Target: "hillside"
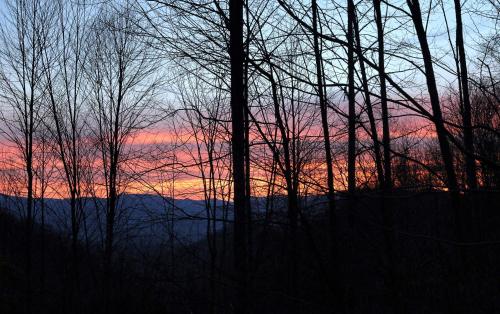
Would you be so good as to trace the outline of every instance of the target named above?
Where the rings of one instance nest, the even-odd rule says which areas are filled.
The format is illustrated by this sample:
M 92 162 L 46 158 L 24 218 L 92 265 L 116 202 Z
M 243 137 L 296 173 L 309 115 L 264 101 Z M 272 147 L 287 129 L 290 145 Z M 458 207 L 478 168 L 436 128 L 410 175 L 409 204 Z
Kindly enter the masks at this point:
M 353 205 L 342 199 L 338 200 L 337 225 L 338 245 L 337 272 L 331 273 L 332 265 L 327 264 L 327 226 L 325 217 L 318 209 L 302 217 L 298 238 L 297 295 L 291 299 L 289 270 L 286 217 L 277 212 L 272 220 L 264 221 L 255 216 L 252 240 L 251 297 L 253 301 L 251 311 L 263 313 L 330 313 L 334 309 L 355 313 L 453 313 L 458 306 L 470 313 L 493 313 L 500 310 L 500 301 L 497 278 L 500 278 L 500 233 L 497 227 L 500 223 L 500 214 L 497 207 L 500 197 L 498 193 L 478 193 L 467 198 L 473 208 L 470 233 L 467 242 L 456 243 L 448 218 L 452 215 L 447 194 L 438 192 L 408 193 L 402 192 L 384 200 L 369 192 L 359 197 Z M 145 247 L 125 246 L 117 251 L 114 261 L 113 280 L 115 287 L 113 295 L 115 313 L 204 313 L 211 308 L 217 313 L 230 313 L 234 283 L 231 264 L 232 228 L 219 231 L 211 241 L 196 236 L 190 241 L 157 242 L 154 238 L 143 238 L 144 242 L 159 243 Z M 70 254 L 68 237 L 50 227 L 43 238 L 40 225 L 36 223 L 33 236 L 33 271 L 31 277 L 34 303 L 39 313 L 66 313 L 78 304 L 78 313 L 95 313 L 102 310 L 100 270 L 101 252 L 97 245 L 87 248 L 81 243 L 78 287 L 74 296 L 67 294 L 71 276 L 69 269 Z M 3 210 L 0 213 L 0 296 L 2 313 L 19 313 L 22 309 L 26 277 L 22 263 L 24 259 L 22 245 L 24 226 L 21 220 Z M 392 255 L 388 255 L 387 236 L 381 202 L 393 209 L 394 225 Z M 347 288 L 333 293 L 333 279 L 342 283 Z M 460 278 L 453 272 L 456 267 L 466 267 L 467 271 Z M 341 309 L 333 296 L 339 293 L 344 301 Z M 135 195 L 131 199 L 144 201 L 150 197 Z M 45 262 L 42 263 L 42 238 L 45 246 Z M 459 293 L 468 295 L 463 299 L 455 299 Z M 197 204 L 186 200 L 184 204 Z M 467 264 L 458 265 L 459 260 Z

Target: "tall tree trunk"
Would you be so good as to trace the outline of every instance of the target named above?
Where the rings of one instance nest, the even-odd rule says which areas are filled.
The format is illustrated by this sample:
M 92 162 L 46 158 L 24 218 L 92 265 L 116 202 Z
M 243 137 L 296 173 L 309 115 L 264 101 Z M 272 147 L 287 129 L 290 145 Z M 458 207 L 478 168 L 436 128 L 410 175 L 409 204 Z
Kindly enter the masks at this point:
M 384 34 L 381 11 L 381 0 L 373 0 L 375 15 L 375 19 L 377 30 L 378 52 L 378 65 L 379 69 L 380 91 L 381 99 L 382 119 L 383 137 L 382 141 L 384 150 L 384 190 L 391 190 L 393 185 L 392 177 L 391 158 L 389 119 L 388 115 L 387 94 L 385 71 L 385 59 Z
M 116 192 L 114 186 L 110 186 L 110 194 L 108 198 L 107 204 L 106 223 L 105 245 L 104 256 L 104 283 L 105 309 L 105 313 L 112 313 L 112 257 L 113 253 L 114 231 L 114 224 L 116 201 Z
M 33 217 L 33 187 L 34 189 L 33 180 L 33 167 L 32 144 L 32 136 L 31 131 L 28 136 L 28 140 L 29 144 L 27 150 L 27 161 L 26 165 L 27 177 L 28 180 L 27 185 L 27 197 L 26 220 L 26 248 L 26 290 L 25 294 L 26 300 L 25 307 L 27 313 L 31 313 L 32 309 L 32 299 L 33 295 L 32 284 L 32 251 Z
M 245 139 L 245 179 L 246 195 L 247 229 L 248 255 L 249 271 L 251 273 L 254 266 L 253 260 L 254 258 L 254 245 L 253 232 L 252 215 L 251 192 L 251 167 L 250 160 L 251 156 L 250 151 L 250 118 L 248 102 L 249 96 L 249 88 L 248 84 L 249 76 L 249 51 L 250 47 L 247 41 L 245 49 L 244 62 L 244 103 Z M 248 7 L 248 0 L 245 0 L 246 19 L 245 26 L 247 34 L 251 33 L 250 19 Z M 251 281 L 247 284 L 251 287 Z
M 354 73 L 355 69 L 354 52 L 354 33 L 353 29 L 355 16 L 355 9 L 353 0 L 347 0 L 348 10 L 348 32 L 347 34 L 348 50 L 348 122 L 348 192 L 351 194 L 355 192 L 356 186 L 356 125 L 355 98 Z
M 382 200 L 381 205 L 384 224 L 386 228 L 384 235 L 386 247 L 387 269 L 387 281 L 389 285 L 390 294 L 388 297 L 388 304 L 392 303 L 394 313 L 401 312 L 402 309 L 399 295 L 396 266 L 397 268 L 395 249 L 397 238 L 394 229 L 394 219 L 391 199 L 386 197 L 389 195 L 393 187 L 390 146 L 390 133 L 386 82 L 385 73 L 385 59 L 384 32 L 382 20 L 381 5 L 381 0 L 373 0 L 374 10 L 374 14 L 377 30 L 378 58 L 380 89 L 382 116 L 382 128 L 383 136 L 382 141 L 384 157 L 383 159 L 384 165 L 384 180 Z
M 27 108 L 25 120 L 25 128 L 26 126 L 25 137 L 26 170 L 27 178 L 27 197 L 26 220 L 26 305 L 25 303 L 27 314 L 32 310 L 33 292 L 31 283 L 32 281 L 32 248 L 34 217 L 34 181 L 33 158 L 33 151 L 34 119 L 34 95 L 31 95 Z M 32 63 L 31 82 L 34 80 L 34 66 Z M 34 92 L 34 85 L 31 85 L 31 91 Z
M 68 181 L 72 181 L 72 184 L 69 184 L 71 192 L 71 210 L 72 232 L 72 261 L 73 259 L 72 268 L 72 288 L 73 292 L 76 296 L 72 304 L 78 314 L 80 306 L 77 301 L 79 297 L 79 255 L 78 243 L 79 239 L 79 227 L 80 223 L 79 219 L 80 207 L 80 193 L 79 186 L 80 188 L 79 175 L 79 161 L 77 153 L 78 148 L 76 142 L 77 135 L 76 134 L 76 114 L 72 114 L 71 132 L 71 153 L 72 173 L 71 180 L 68 176 Z
M 229 50 L 231 71 L 231 102 L 232 136 L 231 140 L 234 190 L 234 241 L 233 245 L 234 261 L 234 266 L 238 282 L 237 293 L 235 308 L 235 313 L 243 313 L 247 312 L 247 263 L 246 218 L 247 214 L 246 207 L 245 170 L 245 147 L 244 114 L 245 103 L 243 75 L 244 60 L 243 33 L 243 0 L 230 0 L 229 4 L 230 42 Z
M 348 74 L 348 150 L 347 154 L 348 180 L 348 226 L 352 229 L 354 222 L 354 217 L 353 212 L 356 205 L 356 125 L 355 87 L 355 79 L 354 75 L 355 71 L 355 61 L 354 56 L 355 52 L 354 41 L 354 30 L 355 8 L 353 0 L 347 0 L 348 27 L 347 32 Z M 346 284 L 345 291 L 345 295 L 343 295 L 343 305 L 345 312 L 352 312 L 352 309 L 347 301 L 352 298 L 352 290 Z M 350 238 L 348 242 L 348 248 L 346 254 L 348 258 L 348 265 L 350 265 L 355 255 L 353 242 Z
M 40 199 L 41 224 L 41 249 L 40 247 L 41 253 L 40 261 L 41 269 L 40 279 L 41 289 L 41 294 L 42 312 L 46 311 L 45 310 L 46 302 L 45 297 L 46 299 L 46 293 L 45 289 L 46 283 L 46 240 L 45 209 L 45 188 L 43 187 L 44 183 L 42 183 L 42 193 Z
M 110 145 L 110 163 L 108 183 L 109 189 L 106 202 L 106 220 L 105 237 L 104 260 L 104 283 L 105 313 L 109 314 L 113 312 L 114 303 L 113 294 L 113 282 L 112 277 L 113 269 L 112 271 L 113 258 L 114 230 L 117 204 L 118 200 L 117 181 L 117 175 L 118 167 L 117 162 L 119 154 L 115 147 L 116 143 Z M 117 128 L 114 132 L 117 133 Z
M 78 312 L 79 308 L 76 303 L 78 296 L 78 240 L 77 218 L 76 211 L 76 197 L 73 190 L 71 193 L 71 198 L 70 202 L 71 212 L 71 229 L 72 233 L 71 240 L 71 274 L 69 294 L 70 299 L 69 301 L 75 312 Z
M 325 86 L 325 77 L 323 71 L 323 61 L 319 35 L 318 7 L 317 0 L 312 0 L 312 22 L 314 42 L 314 48 L 316 68 L 317 90 L 319 99 L 325 154 L 325 158 L 327 169 L 327 187 L 329 227 L 330 261 L 330 272 L 333 276 L 334 284 L 337 288 L 337 277 L 335 273 L 338 268 L 337 255 L 336 222 L 335 212 L 336 208 L 334 185 L 333 160 L 331 150 L 327 105 L 327 100 Z
M 474 156 L 474 143 L 471 116 L 471 107 L 468 82 L 467 62 L 466 58 L 463 35 L 462 15 L 461 6 L 461 0 L 454 0 L 456 20 L 456 42 L 460 64 L 459 72 L 462 94 L 463 107 L 462 110 L 462 115 L 464 131 L 463 136 L 464 140 L 465 156 L 466 182 L 469 189 L 473 190 L 477 189 L 476 166 Z

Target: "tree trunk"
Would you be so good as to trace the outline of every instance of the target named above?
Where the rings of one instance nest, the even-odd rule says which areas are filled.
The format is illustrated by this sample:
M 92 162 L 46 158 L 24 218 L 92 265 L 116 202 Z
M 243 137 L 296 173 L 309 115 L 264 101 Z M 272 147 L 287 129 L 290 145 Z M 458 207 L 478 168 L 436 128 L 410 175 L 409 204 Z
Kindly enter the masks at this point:
M 461 85 L 463 106 L 462 111 L 462 115 L 464 131 L 463 132 L 464 139 L 465 159 L 466 179 L 467 187 L 472 190 L 478 189 L 477 188 L 476 166 L 474 156 L 474 143 L 471 116 L 471 107 L 468 82 L 467 64 L 464 44 L 463 35 L 462 19 L 461 4 L 461 0 L 454 0 L 455 5 L 456 23 L 456 42 L 460 64 L 459 74 Z
M 27 313 L 31 313 L 33 303 L 32 305 L 33 292 L 31 283 L 32 281 L 32 243 L 34 219 L 34 181 L 33 158 L 33 147 L 34 123 L 34 100 L 32 95 L 28 105 L 28 110 L 25 122 L 26 129 L 25 134 L 26 171 L 27 177 L 27 197 L 26 220 L 26 303 L 25 305 Z M 31 91 L 34 91 L 34 86 L 32 84 Z M 32 73 L 32 82 L 33 80 L 33 71 Z
M 320 107 L 322 128 L 325 153 L 325 158 L 327 169 L 327 188 L 329 227 L 330 261 L 330 269 L 329 273 L 331 274 L 334 286 L 338 287 L 336 272 L 338 268 L 337 255 L 336 222 L 335 210 L 336 209 L 334 183 L 333 162 L 331 148 L 329 128 L 327 106 L 327 102 L 325 86 L 325 77 L 323 71 L 323 62 L 322 53 L 320 45 L 318 23 L 318 9 L 317 0 L 312 0 L 312 22 L 314 42 L 314 48 L 316 68 L 317 89 Z
M 32 307 L 32 284 L 31 286 L 32 278 L 32 251 L 33 217 L 33 170 L 32 143 L 32 136 L 30 133 L 29 138 L 28 153 L 26 166 L 28 183 L 27 181 L 27 197 L 26 220 L 26 261 L 26 300 L 25 307 L 27 313 L 31 313 Z
M 381 0 L 374 0 L 373 2 L 375 13 L 375 18 L 377 30 L 378 52 L 378 59 L 381 101 L 382 117 L 383 137 L 382 141 L 384 149 L 384 189 L 388 190 L 392 189 L 393 184 L 392 177 L 391 159 L 390 150 L 391 152 L 390 143 L 390 135 L 387 100 L 387 94 L 385 72 L 384 32 L 383 28 L 381 10 Z
M 348 33 L 347 35 L 348 47 L 348 119 L 348 192 L 351 194 L 355 192 L 356 186 L 356 125 L 355 98 L 354 73 L 355 69 L 354 52 L 354 34 L 353 27 L 355 16 L 355 9 L 353 0 L 348 0 Z
M 365 95 L 365 103 L 368 116 L 369 120 L 371 135 L 374 147 L 375 161 L 378 182 L 380 187 L 383 187 L 385 182 L 384 177 L 380 147 L 377 128 L 370 96 L 368 81 L 365 68 L 364 62 L 362 56 L 363 56 L 360 38 L 358 21 L 357 19 L 356 12 L 353 13 L 355 14 L 354 21 L 354 29 L 356 40 L 356 51 L 358 56 L 360 67 L 362 84 Z
M 290 140 L 288 136 L 286 127 L 281 115 L 278 91 L 278 84 L 274 78 L 272 65 L 268 76 L 270 80 L 274 109 L 274 113 L 276 121 L 280 134 L 282 142 L 284 161 L 283 174 L 285 178 L 287 195 L 288 215 L 289 224 L 287 228 L 288 244 L 288 268 L 289 275 L 288 292 L 292 298 L 296 297 L 297 291 L 298 261 L 297 239 L 298 223 L 298 198 L 296 185 L 296 181 L 293 177 L 292 158 L 290 151 Z
M 453 192 L 457 192 L 458 186 L 453 163 L 453 157 L 447 136 L 447 132 L 443 120 L 438 91 L 433 67 L 431 54 L 422 20 L 420 5 L 418 0 L 406 0 L 410 9 L 415 28 L 422 52 L 425 71 L 426 80 L 431 104 L 433 113 L 433 119 L 439 143 L 443 162 L 447 177 L 447 188 Z
M 390 133 L 389 124 L 385 70 L 384 34 L 381 9 L 381 0 L 373 0 L 375 20 L 377 29 L 378 57 L 381 102 L 382 116 L 382 123 L 383 135 L 382 142 L 384 153 L 384 181 L 382 199 L 381 203 L 383 219 L 385 227 L 384 236 L 386 244 L 387 272 L 387 279 L 389 286 L 389 290 L 391 293 L 388 297 L 388 304 L 392 304 L 394 313 L 401 312 L 402 309 L 399 295 L 396 266 L 397 267 L 395 248 L 397 241 L 396 233 L 394 229 L 394 217 L 392 209 L 392 201 L 386 197 L 390 194 L 393 187 L 391 160 Z
M 114 229 L 117 201 L 118 196 L 116 184 L 117 176 L 116 172 L 117 172 L 116 158 L 112 157 L 110 162 L 109 185 L 109 194 L 107 199 L 106 218 L 106 226 L 104 258 L 104 281 L 105 313 L 109 314 L 113 312 L 113 301 L 112 269 L 113 253 Z
M 230 45 L 229 49 L 231 72 L 231 102 L 232 136 L 231 140 L 234 188 L 234 241 L 233 245 L 234 255 L 234 265 L 237 281 L 237 287 L 235 309 L 235 313 L 244 313 L 248 312 L 247 305 L 247 271 L 246 222 L 247 213 L 246 208 L 245 171 L 245 146 L 244 117 L 245 100 L 244 93 L 243 72 L 244 62 L 243 58 L 244 54 L 243 39 L 243 0 L 232 0 L 229 2 L 230 24 Z
M 425 30 L 423 25 L 420 5 L 418 0 L 406 0 L 409 6 L 421 49 L 424 63 L 426 80 L 431 104 L 433 113 L 433 119 L 440 147 L 441 155 L 446 173 L 446 186 L 450 192 L 451 200 L 451 205 L 454 212 L 454 223 L 456 240 L 460 242 L 463 241 L 462 226 L 462 209 L 457 180 L 453 163 L 453 158 L 447 135 L 447 131 L 444 124 L 433 66 L 431 53 L 429 48 Z M 462 306 L 463 294 L 461 288 L 464 283 L 463 277 L 464 271 L 464 262 L 463 247 L 457 247 L 457 255 L 452 255 L 453 267 L 449 273 L 449 284 L 456 292 L 456 303 L 452 305 L 456 313 L 461 313 L 465 310 Z

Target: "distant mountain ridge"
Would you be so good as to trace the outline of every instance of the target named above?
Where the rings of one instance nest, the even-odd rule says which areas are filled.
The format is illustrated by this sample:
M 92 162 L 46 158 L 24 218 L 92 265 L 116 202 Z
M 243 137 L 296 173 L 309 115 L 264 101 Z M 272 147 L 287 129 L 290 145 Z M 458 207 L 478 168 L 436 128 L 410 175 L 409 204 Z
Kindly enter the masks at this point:
M 159 237 L 164 237 L 167 233 L 166 226 L 173 218 L 174 222 L 174 231 L 177 237 L 186 241 L 199 241 L 204 235 L 204 228 L 206 224 L 206 217 L 205 202 L 201 200 L 182 199 L 174 200 L 156 195 L 144 194 L 122 194 L 119 200 L 115 233 L 125 235 L 127 239 L 146 239 L 150 242 Z M 83 220 L 79 231 L 82 237 L 85 231 L 97 241 L 103 231 L 105 220 L 105 198 L 82 198 L 85 218 L 85 226 Z M 48 227 L 58 232 L 70 234 L 70 205 L 68 199 L 60 199 L 48 198 L 44 200 L 45 214 L 45 222 Z M 0 194 L 0 207 L 5 209 L 10 213 L 21 219 L 26 216 L 26 199 L 23 197 Z M 41 223 L 42 203 L 35 200 L 34 217 L 36 223 Z M 222 219 L 222 211 L 219 207 L 217 217 Z M 221 206 L 222 201 L 217 201 L 217 205 Z
M 224 222 L 229 223 L 233 220 L 232 203 L 225 204 L 226 208 L 223 212 L 224 201 L 216 200 L 216 212 L 213 214 L 213 201 L 209 203 L 210 208 L 208 213 L 205 200 L 181 199 L 174 199 L 151 194 L 121 194 L 119 200 L 116 221 L 117 242 L 131 242 L 138 245 L 158 245 L 173 235 L 178 240 L 185 242 L 195 242 L 206 238 L 208 216 L 217 218 L 215 224 L 217 231 L 222 230 Z M 103 241 L 105 226 L 105 198 L 82 198 L 83 214 L 80 230 L 80 238 L 89 237 L 91 241 L 96 242 Z M 45 214 L 45 222 L 48 227 L 59 233 L 70 235 L 71 231 L 71 216 L 69 199 L 46 198 L 44 202 Z M 25 217 L 26 199 L 23 197 L 0 194 L 0 207 L 19 218 Z M 254 215 L 264 214 L 266 207 L 266 198 L 253 197 L 251 201 L 252 211 Z M 274 213 L 281 211 L 286 207 L 286 196 L 275 196 L 274 205 L 272 209 Z M 309 208 L 318 207 L 325 201 L 324 197 L 310 197 L 308 200 Z M 34 218 L 36 223 L 41 224 L 41 203 L 38 199 L 35 203 Z

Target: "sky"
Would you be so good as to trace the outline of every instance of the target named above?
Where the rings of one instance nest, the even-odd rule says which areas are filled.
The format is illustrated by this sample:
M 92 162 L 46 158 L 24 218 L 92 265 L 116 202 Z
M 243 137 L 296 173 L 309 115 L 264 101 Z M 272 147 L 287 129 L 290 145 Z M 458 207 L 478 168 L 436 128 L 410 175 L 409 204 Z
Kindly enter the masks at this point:
M 132 145 L 148 151 L 165 150 L 169 160 L 175 156 L 176 161 L 186 161 L 192 157 L 185 148 L 169 152 L 173 143 L 192 141 L 189 131 L 185 130 L 180 138 L 175 138 L 172 129 L 171 120 L 167 119 L 146 131 L 142 131 L 133 138 Z M 446 21 L 452 30 L 451 40 L 454 41 L 454 26 L 455 21 L 453 7 L 453 1 L 444 1 L 445 20 L 442 9 L 436 8 L 433 15 L 429 17 L 428 33 L 432 46 L 434 58 L 442 60 L 453 70 L 454 63 L 446 30 Z M 492 24 L 491 20 L 484 18 L 477 14 L 470 13 L 464 8 L 465 39 L 467 44 L 467 53 L 470 60 L 475 60 L 480 53 L 477 49 L 481 40 L 493 34 L 498 34 L 498 25 Z M 203 183 L 198 177 L 199 169 L 192 167 L 176 179 L 176 188 L 180 195 L 192 196 L 202 189 Z M 10 167 L 6 160 L 12 160 L 11 164 L 16 164 L 19 157 L 15 151 L 15 147 L 3 136 L 0 140 L 0 155 L 4 157 L 2 173 Z M 162 101 L 173 107 L 177 106 L 178 98 L 176 94 L 177 87 L 176 82 L 170 81 L 171 86 L 167 87 L 161 94 Z M 452 84 L 456 84 L 454 76 L 446 69 L 437 67 L 436 71 L 439 77 L 439 82 L 443 92 Z M 391 33 L 394 39 L 398 40 L 416 43 L 416 39 L 412 34 L 413 28 L 406 26 L 396 33 Z M 401 68 L 401 61 L 388 57 L 388 71 L 395 70 Z M 424 82 L 421 74 L 415 76 L 415 93 L 426 92 L 420 86 Z M 145 192 L 140 183 L 136 182 L 127 186 L 129 191 Z M 0 0 L 0 24 L 4 24 L 6 7 L 4 1 Z M 54 197 L 59 197 L 61 188 L 55 187 L 51 193 Z M 401 26 L 392 23 L 387 25 L 387 32 Z M 426 129 L 420 137 L 427 136 L 432 137 L 432 132 Z M 159 189 L 164 187 L 152 179 L 151 184 Z M 474 5 L 476 0 L 466 2 L 466 7 Z M 0 104 L 4 113 L 5 105 L 0 98 Z M 421 7 L 426 7 L 431 3 L 424 1 Z M 405 8 L 404 1 L 400 1 L 401 7 Z M 415 74 L 405 72 L 403 76 Z M 471 61 L 470 68 L 475 67 Z M 155 180 L 163 182 L 164 178 Z M 369 29 L 366 34 L 371 35 Z M 145 163 L 154 163 L 150 160 Z M 260 176 L 255 174 L 256 179 Z

